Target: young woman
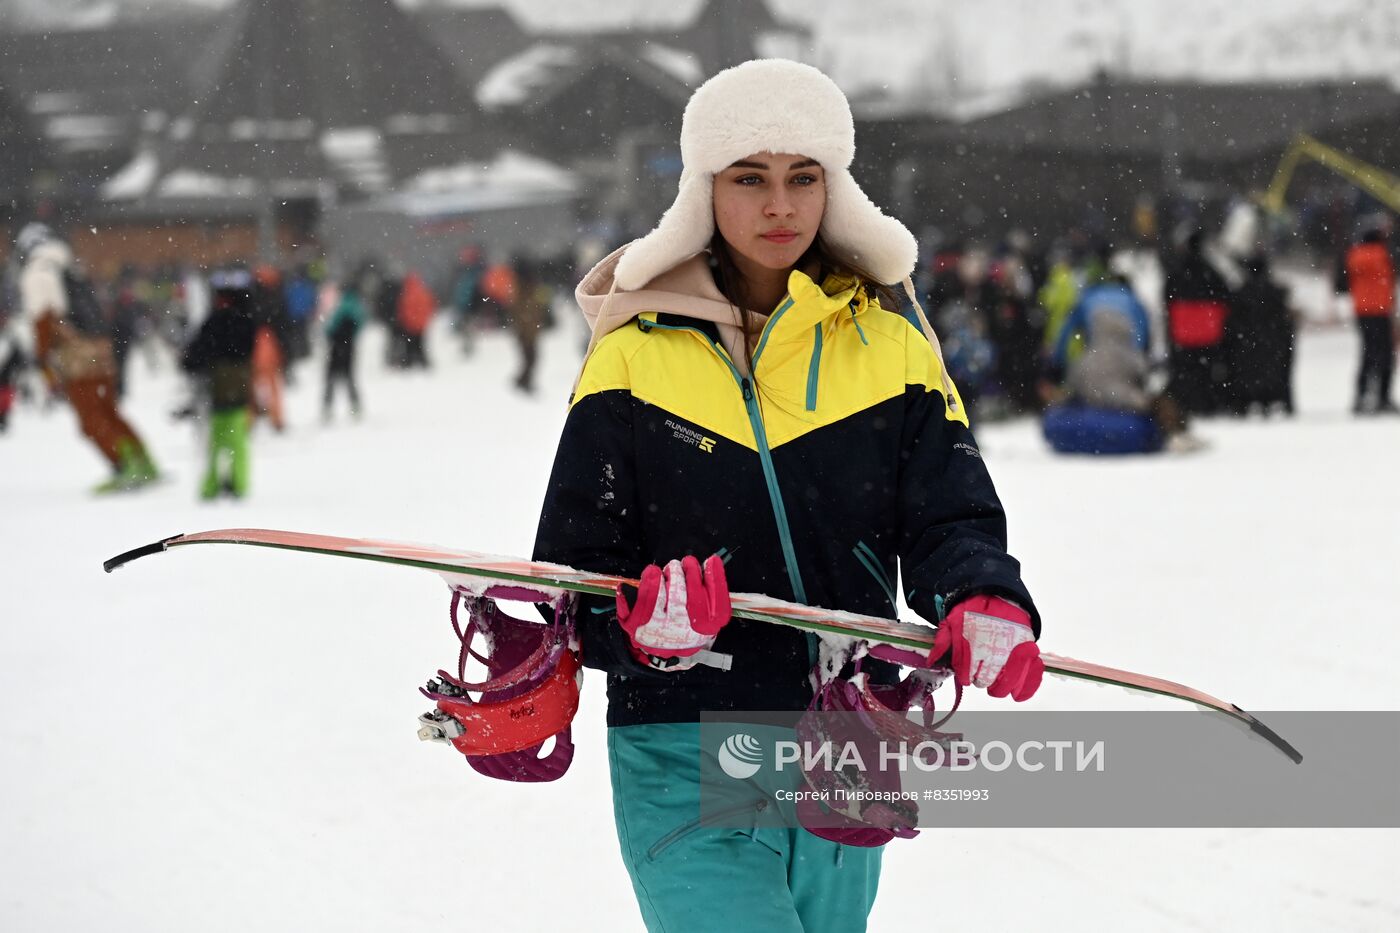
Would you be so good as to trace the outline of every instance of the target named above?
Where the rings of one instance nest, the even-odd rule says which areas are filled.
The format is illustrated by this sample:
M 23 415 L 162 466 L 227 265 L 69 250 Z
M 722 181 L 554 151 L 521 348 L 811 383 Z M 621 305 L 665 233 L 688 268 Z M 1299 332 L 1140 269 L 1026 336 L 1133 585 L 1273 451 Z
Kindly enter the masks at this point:
M 609 752 L 621 853 L 650 930 L 861 930 L 876 893 L 881 849 L 842 847 L 799 829 L 687 829 L 698 817 L 701 711 L 806 710 L 816 646 L 804 635 L 772 625 L 729 622 L 728 589 L 887 617 L 895 613 L 897 571 L 912 609 L 939 626 L 959 680 L 1022 701 L 1039 686 L 1038 616 L 1006 546 L 1005 517 L 922 312 L 900 315 L 888 283 L 907 281 L 917 254 L 913 236 L 869 201 L 848 172 L 854 153 L 853 117 L 839 88 L 813 67 L 763 59 L 723 71 L 697 90 L 686 108 L 680 141 L 684 165 L 678 198 L 654 231 L 602 260 L 577 288 L 593 334 L 562 436 L 539 526 L 535 557 L 591 570 L 641 577 L 640 591 L 580 607 L 584 664 L 608 672 Z M 893 667 L 867 662 L 873 678 L 893 679 Z M 706 665 L 716 653 L 731 656 L 729 670 Z

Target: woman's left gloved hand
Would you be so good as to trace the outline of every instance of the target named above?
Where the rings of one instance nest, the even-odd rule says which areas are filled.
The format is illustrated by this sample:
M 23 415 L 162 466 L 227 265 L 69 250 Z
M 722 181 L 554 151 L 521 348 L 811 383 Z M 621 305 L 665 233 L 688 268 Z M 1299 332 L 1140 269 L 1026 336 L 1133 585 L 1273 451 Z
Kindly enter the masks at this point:
M 1026 700 L 1036 692 L 1043 677 L 1044 669 L 1028 613 L 1013 603 L 995 596 L 977 595 L 963 600 L 955 605 L 938 627 L 930 657 L 935 661 L 951 652 L 952 669 L 957 684 L 986 688 L 991 697 L 1011 696 L 1017 702 Z

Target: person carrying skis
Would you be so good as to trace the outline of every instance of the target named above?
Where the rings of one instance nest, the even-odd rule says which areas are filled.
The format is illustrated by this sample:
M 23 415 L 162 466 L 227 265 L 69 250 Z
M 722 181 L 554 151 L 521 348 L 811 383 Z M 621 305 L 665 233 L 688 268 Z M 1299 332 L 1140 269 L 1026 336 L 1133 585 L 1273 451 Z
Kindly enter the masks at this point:
M 47 225 L 30 223 L 20 233 L 15 246 L 23 259 L 19 280 L 21 325 L 11 330 L 22 342 L 24 355 L 39 365 L 51 390 L 66 397 L 78 418 L 81 431 L 96 446 L 112 467 L 113 476 L 95 489 L 100 493 L 136 488 L 158 479 L 158 471 L 142 440 L 117 410 L 116 365 L 110 338 L 103 330 L 103 314 L 89 283 L 74 272 L 74 258 L 70 249 Z
M 608 673 L 608 741 L 616 830 L 644 920 L 651 930 L 861 931 L 874 901 L 882 849 L 843 845 L 799 829 L 728 830 L 698 825 L 701 711 L 806 710 L 812 699 L 813 638 L 777 626 L 729 620 L 728 587 L 815 605 L 889 617 L 896 612 L 895 574 L 902 573 L 908 605 L 938 627 L 936 654 L 950 648 L 958 681 L 1023 701 L 1040 685 L 1039 616 L 1006 545 L 1006 519 L 935 338 L 916 302 L 902 315 L 888 283 L 902 282 L 913 301 L 914 236 L 871 203 L 848 172 L 854 153 L 854 123 L 844 94 L 821 71 L 792 61 L 756 60 L 722 71 L 696 90 L 685 111 L 680 139 L 684 166 L 677 199 L 652 232 L 601 260 L 575 292 L 593 331 L 543 502 L 535 558 L 642 579 L 637 592 L 583 601 L 578 612 L 583 662 Z M 894 666 L 866 659 L 862 672 L 883 683 L 895 679 Z M 716 652 L 731 656 L 728 671 L 705 666 Z
M 240 499 L 249 492 L 250 474 L 249 432 L 251 421 L 250 401 L 252 396 L 253 364 L 257 326 L 254 307 L 254 277 L 249 271 L 239 268 L 211 274 L 212 310 L 184 353 L 181 366 L 188 372 L 206 378 L 210 403 L 208 465 L 200 490 L 201 499 L 211 500 L 224 493 Z

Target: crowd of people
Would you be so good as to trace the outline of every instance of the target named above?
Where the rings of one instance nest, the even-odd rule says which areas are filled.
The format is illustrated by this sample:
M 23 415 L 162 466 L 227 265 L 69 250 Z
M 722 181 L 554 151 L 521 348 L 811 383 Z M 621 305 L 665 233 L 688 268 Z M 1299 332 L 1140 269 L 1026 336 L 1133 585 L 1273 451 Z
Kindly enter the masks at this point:
M 377 322 L 387 331 L 385 366 L 400 370 L 429 368 L 428 327 L 440 310 L 448 313 L 465 354 L 473 352 L 478 330 L 503 329 L 514 334 L 520 362 L 512 384 L 522 392 L 533 393 L 540 332 L 552 325 L 557 268 L 521 256 L 486 262 L 480 249 L 468 248 L 439 298 L 423 274 L 396 263 L 368 259 L 342 275 L 331 275 L 323 259 L 282 268 L 257 263 L 232 263 L 208 270 L 124 268 L 106 281 L 90 277 L 57 230 L 36 222 L 22 228 L 0 286 L 0 431 L 7 428 L 11 409 L 20 398 L 46 408 L 65 400 L 77 416 L 79 429 L 109 463 L 112 473 L 95 488 L 101 493 L 137 489 L 162 476 L 148 445 L 120 412 L 131 355 L 172 356 L 187 376 L 188 395 L 171 410 L 172 418 L 200 418 L 208 427 L 208 466 L 198 487 L 201 498 L 245 497 L 250 489 L 250 432 L 260 419 L 276 433 L 287 429 L 283 389 L 314 355 L 324 358 L 322 422 L 332 423 L 339 394 L 347 395 L 350 414 L 358 419 L 364 408 L 357 372 L 358 340 L 367 323 Z
M 464 248 L 454 271 L 435 282 L 398 262 L 368 259 L 342 275 L 332 276 L 324 259 L 287 267 L 239 263 L 201 273 L 166 265 L 143 270 L 129 267 L 100 283 L 87 277 L 60 236 L 40 223 L 22 229 L 0 297 L 0 430 L 4 430 L 29 367 L 41 374 L 30 394 L 69 402 L 84 433 L 112 467 L 100 491 L 138 488 L 161 475 L 150 449 L 119 410 L 133 353 L 155 356 L 166 346 L 191 376 L 189 397 L 173 414 L 209 419 L 209 466 L 199 491 L 206 498 L 248 494 L 248 434 L 260 418 L 275 432 L 286 429 L 282 390 L 315 352 L 324 359 L 321 419 L 332 423 L 342 392 L 354 418 L 364 410 L 357 368 L 359 335 L 370 321 L 386 329 L 385 367 L 402 370 L 430 369 L 429 324 L 442 312 L 463 356 L 471 356 L 483 331 L 508 329 L 516 340 L 519 363 L 511 382 L 520 392 L 534 393 L 539 337 L 555 323 L 554 302 L 571 285 L 573 263 L 488 255 L 480 246 Z M 1293 414 L 1292 364 L 1298 314 L 1262 250 L 1233 255 L 1212 248 L 1204 230 L 1181 230 L 1163 261 L 1160 295 L 1141 294 L 1143 255 L 1072 234 L 1043 248 L 1017 230 L 991 251 L 949 242 L 927 252 L 914 281 L 941 339 L 947 365 L 968 409 L 982 420 L 1059 411 L 1067 406 L 1136 416 L 1148 422 L 1159 447 L 1191 451 L 1201 446 L 1188 429 L 1192 416 Z M 1376 217 L 1337 263 L 1336 290 L 1350 296 L 1362 345 L 1353 409 L 1358 414 L 1394 414 L 1396 276 L 1388 222 Z
M 1070 236 L 1040 252 L 1026 236 L 1014 232 L 993 251 L 978 251 L 953 243 L 933 251 L 919 282 L 942 340 L 948 364 L 967 404 L 983 419 L 1038 413 L 1066 404 L 1149 416 L 1166 446 L 1192 450 L 1199 446 L 1186 431 L 1189 416 L 1293 414 L 1293 347 L 1299 316 L 1287 288 L 1275 276 L 1268 253 L 1257 248 L 1235 254 L 1213 248 L 1204 230 L 1189 226 L 1178 231 L 1170 250 L 1160 258 L 1160 293 L 1142 293 L 1143 264 L 1155 265 L 1153 257 Z M 1357 242 L 1339 258 L 1338 293 L 1349 297 L 1363 345 L 1353 409 L 1358 415 L 1396 412 L 1390 386 L 1395 363 L 1395 270 L 1385 218 L 1367 219 Z M 1161 314 L 1150 313 L 1148 298 Z

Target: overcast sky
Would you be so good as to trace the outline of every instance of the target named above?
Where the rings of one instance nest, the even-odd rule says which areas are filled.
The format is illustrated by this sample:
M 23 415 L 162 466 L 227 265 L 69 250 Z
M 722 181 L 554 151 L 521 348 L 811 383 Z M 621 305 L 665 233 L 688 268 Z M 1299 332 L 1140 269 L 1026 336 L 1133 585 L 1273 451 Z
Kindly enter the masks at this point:
M 969 96 L 1012 89 L 1029 81 L 1072 83 L 1102 65 L 1123 73 L 1222 80 L 1386 77 L 1400 84 L 1400 0 L 1017 0 L 768 0 L 775 13 L 813 28 L 817 63 L 853 93 L 885 86 L 905 94 L 924 88 L 952 89 Z M 693 17 L 705 0 L 447 0 L 458 5 L 508 7 L 524 25 L 539 28 L 618 28 L 631 24 L 657 26 L 684 23 Z M 91 0 L 8 0 L 48 14 L 65 6 L 102 5 Z M 106 0 L 135 7 L 172 0 Z M 192 5 L 225 6 L 232 0 L 182 0 Z M 408 6 L 443 0 L 400 0 Z

